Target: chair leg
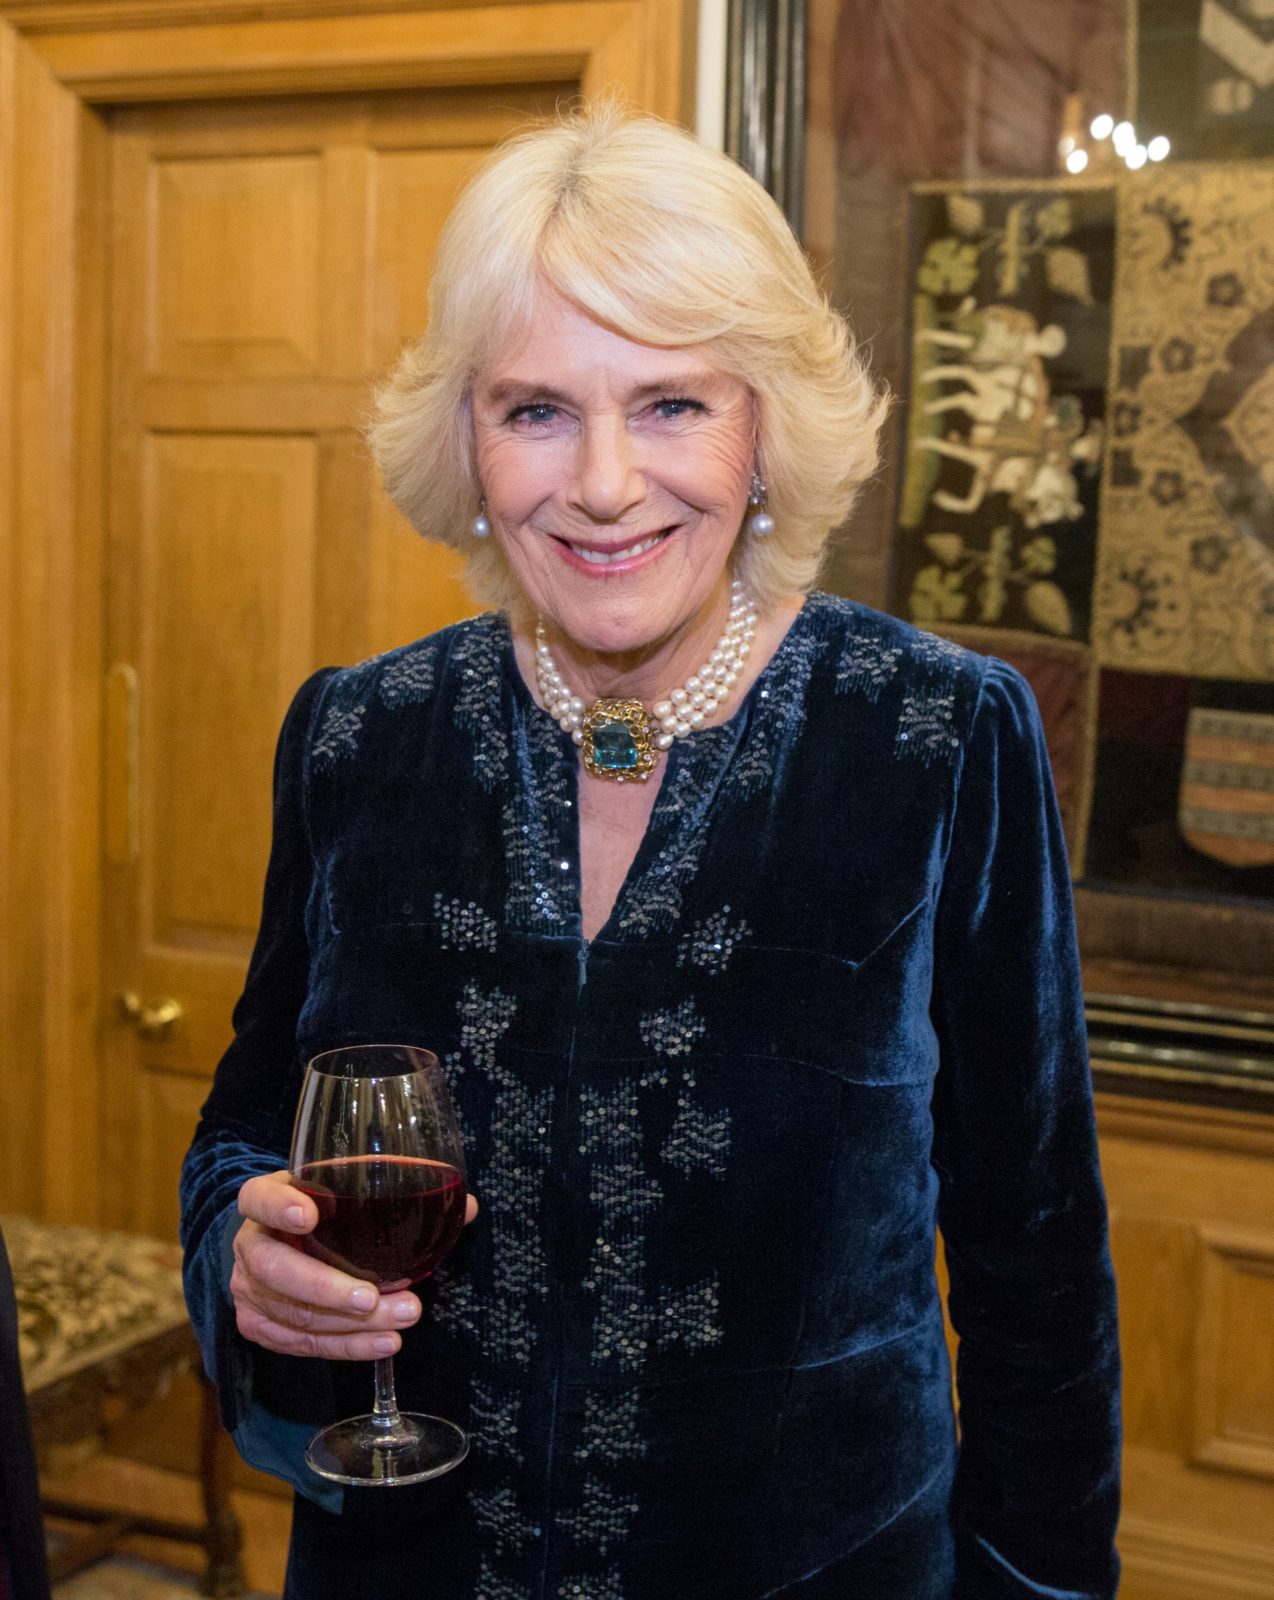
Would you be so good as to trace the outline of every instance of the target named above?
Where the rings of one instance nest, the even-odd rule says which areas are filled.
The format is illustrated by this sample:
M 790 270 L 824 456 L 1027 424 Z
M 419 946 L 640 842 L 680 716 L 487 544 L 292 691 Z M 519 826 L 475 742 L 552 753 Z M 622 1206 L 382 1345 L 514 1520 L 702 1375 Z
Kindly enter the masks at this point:
M 94 1564 L 113 1552 L 121 1539 L 129 1533 L 134 1524 L 128 1515 L 116 1515 L 107 1513 L 88 1530 L 67 1537 L 61 1546 L 50 1552 L 47 1561 L 49 1582 L 57 1583 Z M 44 1508 L 58 1515 L 69 1513 L 80 1518 L 86 1514 L 82 1509 L 68 1507 L 63 1503 L 46 1504 Z
M 231 1471 L 235 1457 L 232 1443 L 221 1426 L 215 1389 L 201 1371 L 199 1375 L 201 1390 L 201 1486 L 206 1522 L 207 1569 L 199 1585 L 201 1594 L 223 1600 L 230 1600 L 245 1593 L 247 1586 L 241 1559 L 242 1529 L 231 1500 Z

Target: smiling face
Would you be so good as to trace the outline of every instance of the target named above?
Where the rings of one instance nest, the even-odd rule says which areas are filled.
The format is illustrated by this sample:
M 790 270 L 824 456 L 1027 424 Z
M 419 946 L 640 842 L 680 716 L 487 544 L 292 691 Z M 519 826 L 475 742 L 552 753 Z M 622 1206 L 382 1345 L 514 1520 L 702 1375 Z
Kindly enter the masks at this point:
M 670 349 L 637 343 L 603 327 L 561 297 L 543 292 L 525 338 L 497 355 L 474 381 L 473 410 L 478 470 L 493 529 L 531 607 L 545 619 L 565 675 L 584 692 L 659 693 L 695 669 L 717 640 L 728 608 L 729 560 L 745 512 L 754 456 L 753 402 L 745 384 L 715 368 L 694 347 Z

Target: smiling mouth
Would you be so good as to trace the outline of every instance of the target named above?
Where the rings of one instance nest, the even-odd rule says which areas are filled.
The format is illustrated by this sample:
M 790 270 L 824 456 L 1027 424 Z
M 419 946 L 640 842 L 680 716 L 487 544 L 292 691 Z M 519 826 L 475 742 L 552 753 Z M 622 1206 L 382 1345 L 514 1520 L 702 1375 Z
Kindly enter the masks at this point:
M 577 557 L 591 564 L 606 565 L 634 558 L 653 548 L 667 537 L 674 530 L 664 529 L 618 549 L 602 550 L 561 540 Z

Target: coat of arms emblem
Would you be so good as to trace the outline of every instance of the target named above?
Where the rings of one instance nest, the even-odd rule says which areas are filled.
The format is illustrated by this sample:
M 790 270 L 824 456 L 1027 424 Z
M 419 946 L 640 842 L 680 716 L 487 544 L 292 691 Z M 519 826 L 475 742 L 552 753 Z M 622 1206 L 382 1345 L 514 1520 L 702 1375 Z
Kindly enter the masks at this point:
M 1187 729 L 1178 811 L 1181 834 L 1194 849 L 1232 867 L 1266 866 L 1274 863 L 1274 715 L 1196 708 L 1191 711 Z

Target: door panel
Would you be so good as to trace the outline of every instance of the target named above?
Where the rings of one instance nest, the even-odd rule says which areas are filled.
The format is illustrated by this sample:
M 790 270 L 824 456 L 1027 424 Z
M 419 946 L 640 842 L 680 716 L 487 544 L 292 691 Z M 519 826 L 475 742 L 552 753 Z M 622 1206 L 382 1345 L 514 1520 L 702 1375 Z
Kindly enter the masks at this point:
M 377 266 L 373 279 L 369 324 L 369 360 L 374 369 L 391 363 L 404 339 L 426 325 L 428 309 L 428 276 L 419 263 L 432 261 L 442 225 L 463 182 L 477 164 L 483 152 L 473 149 L 381 151 L 373 167 L 374 207 L 372 246 Z
M 108 996 L 135 995 L 132 1017 L 118 1004 L 105 1030 L 103 1149 L 105 1221 L 167 1234 L 174 1228 L 176 1172 L 206 1083 L 223 1048 L 256 928 L 269 840 L 271 764 L 277 728 L 295 687 L 318 665 L 358 659 L 473 613 L 454 552 L 421 541 L 391 509 L 375 482 L 361 434 L 373 382 L 425 323 L 428 276 L 440 226 L 459 187 L 496 140 L 546 114 L 575 84 L 462 90 L 133 108 L 112 114 L 111 339 L 109 473 L 108 663 L 136 669 L 136 736 L 110 740 L 107 815 L 138 816 L 135 841 L 113 848 L 105 870 L 104 975 Z M 165 1025 L 156 1004 L 170 999 L 182 1009 Z
M 149 173 L 150 250 L 146 273 L 154 314 L 146 368 L 152 373 L 208 380 L 220 375 L 277 376 L 321 373 L 322 287 L 320 232 L 324 211 L 324 162 L 319 155 L 154 160 Z
M 152 843 L 139 886 L 146 915 L 142 950 L 164 950 L 171 961 L 187 951 L 197 959 L 224 953 L 239 964 L 251 950 L 261 891 L 260 864 L 269 845 L 268 793 L 249 790 L 271 766 L 272 729 L 315 657 L 314 589 L 317 449 L 313 438 L 160 434 L 146 440 L 147 490 L 143 503 L 141 682 L 150 688 L 143 706 L 143 833 Z M 209 740 L 208 729 L 223 730 L 227 737 Z

